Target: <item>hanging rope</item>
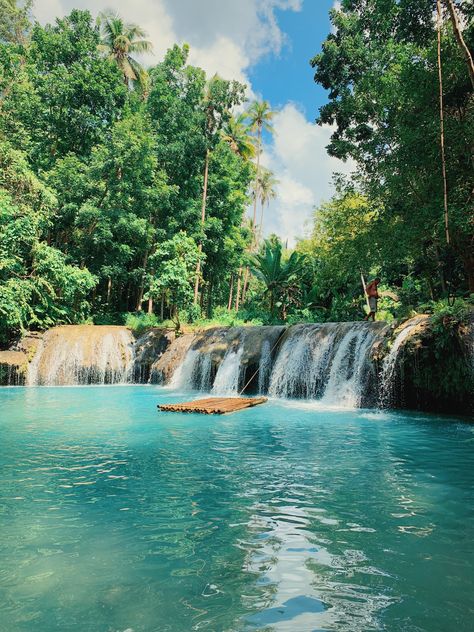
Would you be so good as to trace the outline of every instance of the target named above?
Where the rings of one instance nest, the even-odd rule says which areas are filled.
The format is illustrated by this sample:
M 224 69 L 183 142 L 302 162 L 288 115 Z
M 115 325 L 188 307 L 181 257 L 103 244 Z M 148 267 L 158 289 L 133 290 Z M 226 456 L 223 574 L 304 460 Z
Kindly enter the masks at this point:
M 257 370 L 253 373 L 251 377 L 240 391 L 239 396 L 243 394 L 246 389 L 260 371 L 260 366 L 258 366 Z M 284 336 L 284 331 L 279 337 L 273 346 L 270 351 L 270 356 L 271 356 L 276 348 L 280 343 L 282 339 Z

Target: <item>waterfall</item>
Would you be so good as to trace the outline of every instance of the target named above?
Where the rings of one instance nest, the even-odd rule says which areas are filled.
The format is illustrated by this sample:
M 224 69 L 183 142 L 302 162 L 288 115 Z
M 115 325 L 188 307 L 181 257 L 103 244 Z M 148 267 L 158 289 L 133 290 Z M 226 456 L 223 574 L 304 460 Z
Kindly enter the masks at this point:
M 198 350 L 190 348 L 187 353 L 182 363 L 177 368 L 173 375 L 169 384 L 170 388 L 182 390 L 191 390 L 195 389 L 202 390 L 208 390 L 210 387 L 212 364 L 210 354 L 201 354 Z
M 238 391 L 241 371 L 241 360 L 243 352 L 243 346 L 240 346 L 236 349 L 229 349 L 218 369 L 214 382 L 212 393 L 216 395 L 236 395 Z
M 129 382 L 132 378 L 134 353 L 133 348 L 133 337 L 130 331 L 123 327 L 93 326 L 65 326 L 53 328 L 45 333 L 28 368 L 26 383 L 32 385 L 116 384 Z
M 172 340 L 162 351 L 155 356 L 155 360 L 151 363 L 148 382 L 155 384 L 171 384 L 174 378 L 175 388 L 180 388 L 181 383 L 185 384 L 185 377 L 180 373 L 186 369 L 182 366 L 187 354 L 195 339 L 194 334 L 184 334 Z
M 199 357 L 199 352 L 191 348 L 186 354 L 182 363 L 178 365 L 169 383 L 170 388 L 175 389 L 192 389 L 193 385 L 192 381 L 195 369 L 196 363 Z
M 31 332 L 13 343 L 9 349 L 0 350 L 0 385 L 58 385 L 151 383 L 165 385 L 176 390 L 210 392 L 217 396 L 237 394 L 242 388 L 245 395 L 268 394 L 275 398 L 301 398 L 319 402 L 327 407 L 372 407 L 406 406 L 410 408 L 470 411 L 472 399 L 470 368 L 474 376 L 474 319 L 460 337 L 461 348 L 456 344 L 450 352 L 457 361 L 467 363 L 467 380 L 460 380 L 459 394 L 437 393 L 428 380 L 436 355 L 429 345 L 435 345 L 437 332 L 429 326 L 429 316 L 417 316 L 395 330 L 383 322 L 372 323 L 360 322 L 302 324 L 289 327 L 273 326 L 217 327 L 186 334 L 159 327 L 148 330 L 137 338 L 126 327 L 81 325 L 59 326 L 42 333 Z M 423 347 L 412 355 L 404 352 L 408 339 L 423 330 Z M 449 355 L 439 359 L 438 375 L 450 359 Z M 392 347 L 387 351 L 387 341 L 393 336 Z
M 420 316 L 413 319 L 400 331 L 396 337 L 388 355 L 384 358 L 380 380 L 380 405 L 384 407 L 388 406 L 393 393 L 396 370 L 398 363 L 399 355 L 407 340 L 412 334 L 415 329 L 422 323 L 427 321 L 425 316 Z
M 356 326 L 347 333 L 341 341 L 332 362 L 329 378 L 321 401 L 325 404 L 354 408 L 361 406 L 364 384 L 364 371 L 368 358 L 368 354 L 375 339 L 375 332 L 363 323 L 359 326 Z
M 268 388 L 272 366 L 271 348 L 269 340 L 265 340 L 262 345 L 258 374 L 258 391 L 261 395 L 266 392 Z
M 296 325 L 288 331 L 276 360 L 270 379 L 269 395 L 282 398 L 299 397 L 314 399 L 320 395 L 327 377 L 327 369 L 337 332 L 337 328 L 324 325 Z
M 296 397 L 321 400 L 324 404 L 351 407 L 360 406 L 363 398 L 365 381 L 370 365 L 369 358 L 370 350 L 384 324 L 354 323 L 329 323 L 317 325 L 296 325 L 288 331 L 271 375 L 269 392 L 271 396 L 287 398 Z

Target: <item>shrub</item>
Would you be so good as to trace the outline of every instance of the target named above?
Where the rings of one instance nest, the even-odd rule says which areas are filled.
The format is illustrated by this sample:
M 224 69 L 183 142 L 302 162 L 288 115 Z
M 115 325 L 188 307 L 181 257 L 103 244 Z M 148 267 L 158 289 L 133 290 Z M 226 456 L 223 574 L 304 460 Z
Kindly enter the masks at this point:
M 140 312 L 136 313 L 129 313 L 125 314 L 124 322 L 125 326 L 131 329 L 135 335 L 140 335 L 150 328 L 163 326 L 163 323 L 153 314 Z

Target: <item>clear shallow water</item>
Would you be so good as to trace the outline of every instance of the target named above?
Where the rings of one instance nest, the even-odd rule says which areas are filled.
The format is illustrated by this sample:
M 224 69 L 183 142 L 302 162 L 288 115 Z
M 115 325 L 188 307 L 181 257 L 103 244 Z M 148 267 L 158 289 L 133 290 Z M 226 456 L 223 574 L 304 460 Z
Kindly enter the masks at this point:
M 155 403 L 183 399 L 169 390 L 152 387 L 0 388 L 0 631 L 85 632 L 292 631 L 471 631 L 474 618 L 474 426 L 433 416 L 366 411 L 326 411 L 309 404 L 272 403 L 225 417 L 157 413 Z

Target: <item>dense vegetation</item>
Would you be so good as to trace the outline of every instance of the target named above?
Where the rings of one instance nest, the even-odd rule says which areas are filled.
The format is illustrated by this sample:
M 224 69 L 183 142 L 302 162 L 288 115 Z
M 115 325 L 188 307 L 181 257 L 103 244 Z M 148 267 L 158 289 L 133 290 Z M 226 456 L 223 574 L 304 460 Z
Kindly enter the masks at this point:
M 441 14 L 440 37 L 444 104 L 445 182 L 440 144 L 438 37 L 434 0 L 343 0 L 341 8 L 330 13 L 334 29 L 313 61 L 316 81 L 329 90 L 329 102 L 321 109 L 319 122 L 335 125 L 329 153 L 356 161 L 358 170 L 351 178 L 338 178 L 336 196 L 316 210 L 311 236 L 299 243 L 295 252 L 285 252 L 277 236 L 262 243 L 261 227 L 265 205 L 275 194 L 275 178 L 260 165 L 263 133 L 271 133 L 272 112 L 267 103 L 253 103 L 238 117 L 235 109 L 245 107 L 245 87 L 188 65 L 188 46 L 174 46 L 159 63 L 145 72 L 135 57 L 151 48 L 144 31 L 109 13 L 94 19 L 88 11 L 77 11 L 44 27 L 31 21 L 31 5 L 0 0 L 0 339 L 4 343 L 22 330 L 70 322 L 154 324 L 171 319 L 177 324 L 215 317 L 226 323 L 359 319 L 364 301 L 359 274 L 382 276 L 385 291 L 382 316 L 391 317 L 429 308 L 438 300 L 470 300 L 474 291 L 473 199 L 474 193 L 474 100 L 468 62 L 447 12 Z M 460 0 L 453 5 L 462 24 L 462 39 L 472 52 L 474 45 L 474 8 L 470 2 Z M 246 219 L 246 208 L 253 208 L 252 219 Z
M 386 286 L 394 288 L 400 301 L 385 300 L 385 307 L 394 313 L 429 307 L 429 303 L 443 298 L 468 297 L 474 292 L 474 78 L 470 73 L 472 68 L 457 40 L 447 10 L 435 21 L 437 2 L 433 0 L 343 0 L 340 9 L 330 12 L 334 29 L 312 61 L 316 80 L 329 90 L 329 103 L 320 109 L 319 123 L 334 125 L 335 129 L 328 150 L 331 155 L 356 161 L 358 171 L 349 179 L 339 181 L 337 196 L 316 211 L 312 237 L 299 246 L 314 261 L 316 283 L 321 289 L 320 297 L 336 318 L 352 318 L 359 293 L 361 269 L 379 275 Z M 461 36 L 466 47 L 474 51 L 474 5 L 469 1 L 439 3 L 451 7 L 463 28 Z M 440 147 L 440 71 L 442 82 L 447 203 L 444 207 L 443 156 Z M 438 62 L 438 28 L 440 58 Z M 350 296 L 357 300 L 351 306 Z

